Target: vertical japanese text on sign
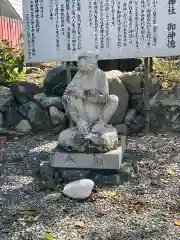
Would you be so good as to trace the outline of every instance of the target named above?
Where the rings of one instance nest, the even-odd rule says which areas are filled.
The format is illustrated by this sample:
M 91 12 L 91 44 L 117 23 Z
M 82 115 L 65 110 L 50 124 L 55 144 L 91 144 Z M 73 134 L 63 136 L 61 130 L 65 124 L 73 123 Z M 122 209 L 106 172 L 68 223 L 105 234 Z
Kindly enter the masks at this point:
M 24 20 L 25 18 L 25 48 L 26 58 L 29 62 L 44 61 L 48 60 L 55 61 L 76 61 L 79 54 L 88 51 L 93 51 L 98 53 L 100 59 L 106 59 L 157 56 L 171 56 L 180 54 L 180 34 L 177 30 L 180 24 L 178 12 L 180 12 L 180 6 L 177 0 L 85 0 L 28 0 L 24 1 L 25 11 Z M 42 45 L 47 51 L 41 50 Z

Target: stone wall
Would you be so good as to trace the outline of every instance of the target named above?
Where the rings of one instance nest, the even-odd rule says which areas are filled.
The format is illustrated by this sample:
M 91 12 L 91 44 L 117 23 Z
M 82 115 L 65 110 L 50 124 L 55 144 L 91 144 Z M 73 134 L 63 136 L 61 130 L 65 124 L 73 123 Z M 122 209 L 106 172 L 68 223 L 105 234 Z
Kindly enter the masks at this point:
M 19 84 L 14 84 L 8 88 L 0 85 L 0 127 L 17 131 L 23 133 L 45 131 L 47 132 L 58 133 L 63 130 L 68 126 L 68 118 L 65 114 L 61 99 L 64 91 L 67 85 L 66 70 L 65 66 L 61 65 L 49 71 L 44 80 L 44 84 L 43 88 L 38 87 L 35 83 L 22 82 Z M 116 112 L 110 121 L 116 128 L 119 134 L 124 133 L 134 133 L 141 131 L 144 127 L 145 122 L 144 117 L 143 90 L 143 76 L 138 72 L 123 73 L 117 70 L 106 72 L 109 83 L 109 89 L 111 94 L 116 94 L 119 98 L 119 105 Z M 156 77 L 150 76 L 150 84 L 149 86 L 150 96 L 153 96 L 161 87 L 161 81 Z M 72 67 L 71 72 L 72 78 L 77 71 L 77 67 Z
M 180 133 L 180 84 L 176 83 L 174 86 L 167 88 L 169 89 L 164 89 L 156 94 L 157 95 L 154 95 L 150 102 L 151 107 L 150 118 L 150 128 L 152 132 L 176 132 Z

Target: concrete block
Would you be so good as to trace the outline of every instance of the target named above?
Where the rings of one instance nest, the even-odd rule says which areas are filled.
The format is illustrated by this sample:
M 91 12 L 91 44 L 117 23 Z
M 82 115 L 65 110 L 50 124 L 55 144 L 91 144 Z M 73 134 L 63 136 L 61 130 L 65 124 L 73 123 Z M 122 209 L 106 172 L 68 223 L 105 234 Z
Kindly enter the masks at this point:
M 118 149 L 104 153 L 97 153 L 93 154 L 93 153 L 89 154 L 83 153 L 76 153 L 66 152 L 62 150 L 57 150 L 50 155 L 50 166 L 54 168 L 63 168 L 68 169 L 66 168 L 75 169 L 120 169 L 122 160 L 124 153 L 124 144 L 118 148 Z

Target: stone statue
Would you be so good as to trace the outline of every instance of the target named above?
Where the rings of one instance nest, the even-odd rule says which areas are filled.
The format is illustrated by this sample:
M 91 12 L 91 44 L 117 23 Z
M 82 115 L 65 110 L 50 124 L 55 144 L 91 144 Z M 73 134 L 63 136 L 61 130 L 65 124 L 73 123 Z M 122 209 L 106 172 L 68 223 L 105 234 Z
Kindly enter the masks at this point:
M 67 150 L 71 151 L 86 152 L 105 152 L 113 149 L 117 147 L 118 143 L 118 139 L 116 131 L 114 127 L 108 124 L 112 116 L 116 110 L 118 105 L 118 97 L 114 95 L 109 95 L 109 88 L 107 79 L 106 75 L 103 71 L 99 69 L 97 64 L 98 56 L 91 53 L 86 53 L 88 54 L 84 54 L 78 58 L 78 71 L 77 73 L 66 89 L 62 98 L 65 109 L 76 126 L 65 130 L 60 134 L 59 139 L 59 145 Z

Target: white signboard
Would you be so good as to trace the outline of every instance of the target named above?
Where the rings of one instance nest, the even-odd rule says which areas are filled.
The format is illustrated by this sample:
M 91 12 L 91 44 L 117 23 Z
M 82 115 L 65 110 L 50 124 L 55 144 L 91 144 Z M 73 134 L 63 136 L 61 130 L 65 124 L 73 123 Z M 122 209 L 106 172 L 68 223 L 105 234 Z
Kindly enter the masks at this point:
M 180 0 L 24 0 L 25 43 L 25 54 L 27 62 L 71 61 L 76 61 L 78 56 L 83 52 L 92 51 L 99 54 L 99 59 L 114 59 L 159 56 L 167 56 L 180 55 Z

